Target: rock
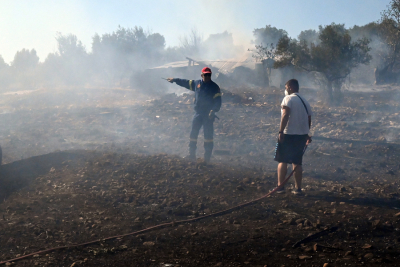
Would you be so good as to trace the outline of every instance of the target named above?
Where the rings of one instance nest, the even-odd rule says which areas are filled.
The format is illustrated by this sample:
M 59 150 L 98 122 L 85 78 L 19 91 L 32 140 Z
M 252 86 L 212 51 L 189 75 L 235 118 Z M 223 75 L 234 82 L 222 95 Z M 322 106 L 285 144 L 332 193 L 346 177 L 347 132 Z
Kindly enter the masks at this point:
M 385 173 L 391 175 L 395 175 L 394 171 L 393 170 L 389 170 Z
M 364 258 L 367 259 L 372 259 L 374 257 L 373 253 L 368 253 L 364 255 Z
M 353 252 L 351 251 L 346 251 L 344 256 L 354 255 L 353 254 Z
M 312 222 L 310 220 L 306 219 L 303 224 L 306 226 L 312 226 Z
M 149 246 L 154 246 L 155 244 L 155 242 L 147 241 L 148 242 L 144 242 L 143 245 L 146 246 L 151 247 Z
M 373 246 L 369 244 L 366 244 L 361 248 L 366 249 L 372 249 L 373 247 Z
M 241 185 L 239 185 L 235 188 L 240 191 L 244 191 L 245 190 L 243 186 Z
M 304 252 L 308 252 L 306 253 L 311 252 L 313 251 L 313 248 L 311 247 L 306 247 L 304 250 Z
M 400 217 L 400 212 L 399 212 L 395 214 L 394 217 Z
M 300 260 L 311 259 L 312 257 L 313 256 L 302 255 L 300 256 L 299 257 Z
M 373 221 L 372 222 L 372 227 L 378 227 L 381 223 L 381 221 L 379 220 L 375 220 Z
M 329 267 L 334 266 L 329 263 L 325 263 L 324 262 L 323 267 Z

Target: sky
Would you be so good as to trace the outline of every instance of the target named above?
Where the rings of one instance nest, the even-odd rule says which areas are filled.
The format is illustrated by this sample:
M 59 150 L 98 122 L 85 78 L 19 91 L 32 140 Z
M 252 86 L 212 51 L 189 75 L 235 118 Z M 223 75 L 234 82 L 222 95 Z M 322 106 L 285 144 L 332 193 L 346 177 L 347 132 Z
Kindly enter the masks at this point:
M 4 59 L 6 63 L 11 63 L 16 52 L 25 49 L 35 49 L 42 63 L 49 53 L 57 52 L 57 44 L 55 38 L 58 32 L 65 35 L 74 33 L 90 53 L 92 38 L 95 34 L 111 33 L 119 27 L 132 28 L 138 25 L 153 33 L 161 33 L 165 38 L 167 46 L 178 46 L 182 37 L 189 34 L 192 29 L 196 29 L 205 39 L 211 34 L 220 33 L 227 31 L 233 34 L 235 44 L 251 48 L 252 33 L 254 29 L 269 25 L 286 30 L 291 37 L 297 37 L 302 30 L 313 29 L 317 30 L 319 25 L 327 25 L 333 23 L 344 23 L 348 28 L 357 25 L 361 26 L 380 19 L 381 12 L 386 9 L 390 0 L 242 0 L 122 0 L 17 0 L 0 0 L 0 54 Z

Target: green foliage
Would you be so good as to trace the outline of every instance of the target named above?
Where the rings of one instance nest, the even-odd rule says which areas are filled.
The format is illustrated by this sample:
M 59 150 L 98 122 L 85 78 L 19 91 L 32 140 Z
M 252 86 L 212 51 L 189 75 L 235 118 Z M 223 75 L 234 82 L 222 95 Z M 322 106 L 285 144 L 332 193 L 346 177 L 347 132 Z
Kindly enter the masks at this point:
M 386 56 L 384 60 L 384 68 L 391 70 L 394 67 L 395 63 L 398 63 L 400 58 L 400 0 L 392 0 L 389 4 L 386 11 L 385 9 L 381 14 L 381 25 L 379 34 L 383 41 L 386 45 L 389 51 Z
M 358 26 L 356 25 L 351 28 L 348 29 L 348 32 L 352 38 L 353 39 L 355 39 L 366 38 L 371 40 L 379 37 L 380 35 L 381 28 L 381 24 L 377 22 L 372 22 L 362 26 Z
M 274 60 L 276 55 L 275 52 L 275 48 L 273 43 L 270 44 L 265 46 L 262 45 L 264 44 L 256 45 L 255 44 L 255 48 L 256 48 L 252 56 L 256 61 L 257 62 L 263 62 L 263 63 L 269 59 L 273 61 Z
M 289 65 L 293 65 L 306 71 L 313 71 L 321 73 L 326 78 L 329 100 L 333 100 L 332 89 L 332 84 L 335 86 L 337 91 L 339 92 L 344 79 L 349 75 L 351 70 L 361 64 L 368 64 L 371 60 L 369 43 L 369 39 L 363 38 L 353 42 L 352 41 L 347 29 L 341 24 L 332 24 L 324 27 L 320 26 L 319 31 L 319 44 L 312 43 L 309 45 L 305 40 L 299 41 L 295 39 L 291 39 L 285 36 L 279 40 L 276 52 L 277 57 L 275 65 L 276 68 L 281 68 Z
M 11 64 L 12 67 L 18 71 L 22 72 L 33 69 L 37 66 L 39 62 L 39 58 L 36 53 L 36 50 L 33 49 L 29 51 L 28 49 L 22 49 L 21 51 L 17 51 L 17 53 L 15 54 L 13 62 Z
M 87 52 L 81 41 L 73 34 L 64 35 L 60 33 L 57 33 L 56 37 L 58 52 L 54 53 L 48 55 L 41 67 L 41 75 L 44 80 L 46 85 L 55 85 L 53 84 L 74 86 L 83 85 L 90 79 L 90 70 L 89 57 Z
M 160 62 L 165 45 L 165 38 L 161 35 L 157 33 L 147 33 L 141 27 L 125 28 L 119 26 L 117 30 L 111 33 L 104 34 L 101 36 L 97 34 L 92 38 L 92 62 L 94 71 L 97 73 L 97 77 L 104 80 L 111 85 L 117 82 L 121 84 L 123 80 L 128 78 L 135 69 L 143 69 L 155 65 Z
M 5 63 L 4 59 L 0 54 L 0 70 L 8 67 L 8 65 L 9 64 Z
M 10 74 L 10 66 L 6 63 L 1 55 L 0 56 L 0 90 L 6 89 L 9 85 L 11 81 L 10 81 L 13 76 L 11 75 Z
M 266 25 L 265 28 L 261 28 L 253 30 L 253 34 L 255 37 L 255 44 L 259 45 L 264 44 L 272 44 L 276 45 L 280 39 L 284 36 L 287 36 L 288 34 L 285 30 L 281 29 L 277 29 L 276 27 L 272 27 L 271 25 Z
M 319 35 L 317 31 L 310 29 L 311 30 L 300 31 L 302 32 L 298 35 L 298 39 L 301 43 L 301 41 L 305 41 L 308 45 L 315 44 L 319 44 Z
M 58 50 L 60 56 L 65 57 L 74 57 L 85 56 L 87 55 L 85 47 L 82 44 L 77 38 L 76 35 L 71 34 L 67 35 L 62 35 L 62 34 L 58 32 L 56 37 Z
M 144 32 L 143 27 L 126 28 L 119 26 L 117 30 L 110 34 L 107 33 L 100 36 L 97 34 L 93 37 L 92 46 L 93 54 L 97 54 L 100 55 L 105 52 L 111 52 L 126 55 L 139 54 L 143 54 L 143 56 L 152 57 L 154 53 L 164 49 L 165 43 L 165 38 L 161 35 L 157 33 L 152 34 Z

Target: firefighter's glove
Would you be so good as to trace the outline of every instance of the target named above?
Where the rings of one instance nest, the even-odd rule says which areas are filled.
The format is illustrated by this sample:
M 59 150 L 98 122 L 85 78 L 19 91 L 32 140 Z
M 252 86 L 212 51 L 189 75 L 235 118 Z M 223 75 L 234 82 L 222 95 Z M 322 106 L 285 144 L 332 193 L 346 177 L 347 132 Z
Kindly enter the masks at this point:
M 210 110 L 209 115 L 209 119 L 214 119 L 215 115 L 215 112 L 212 110 Z
M 167 81 L 171 83 L 175 82 L 174 81 L 174 78 L 167 78 Z

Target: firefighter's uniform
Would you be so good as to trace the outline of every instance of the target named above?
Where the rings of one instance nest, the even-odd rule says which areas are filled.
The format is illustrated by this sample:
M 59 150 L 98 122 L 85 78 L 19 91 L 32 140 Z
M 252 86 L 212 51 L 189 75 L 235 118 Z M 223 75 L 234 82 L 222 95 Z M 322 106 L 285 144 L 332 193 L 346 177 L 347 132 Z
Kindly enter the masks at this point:
M 204 137 L 204 145 L 205 151 L 204 158 L 205 162 L 210 160 L 213 148 L 213 123 L 215 119 L 215 116 L 209 117 L 210 111 L 219 112 L 221 105 L 221 92 L 219 87 L 214 81 L 205 82 L 202 80 L 189 80 L 174 78 L 174 82 L 179 85 L 195 92 L 194 108 L 195 112 L 192 123 L 192 127 L 190 135 L 189 150 L 190 157 L 195 158 L 197 145 L 197 140 L 200 129 L 203 125 Z

